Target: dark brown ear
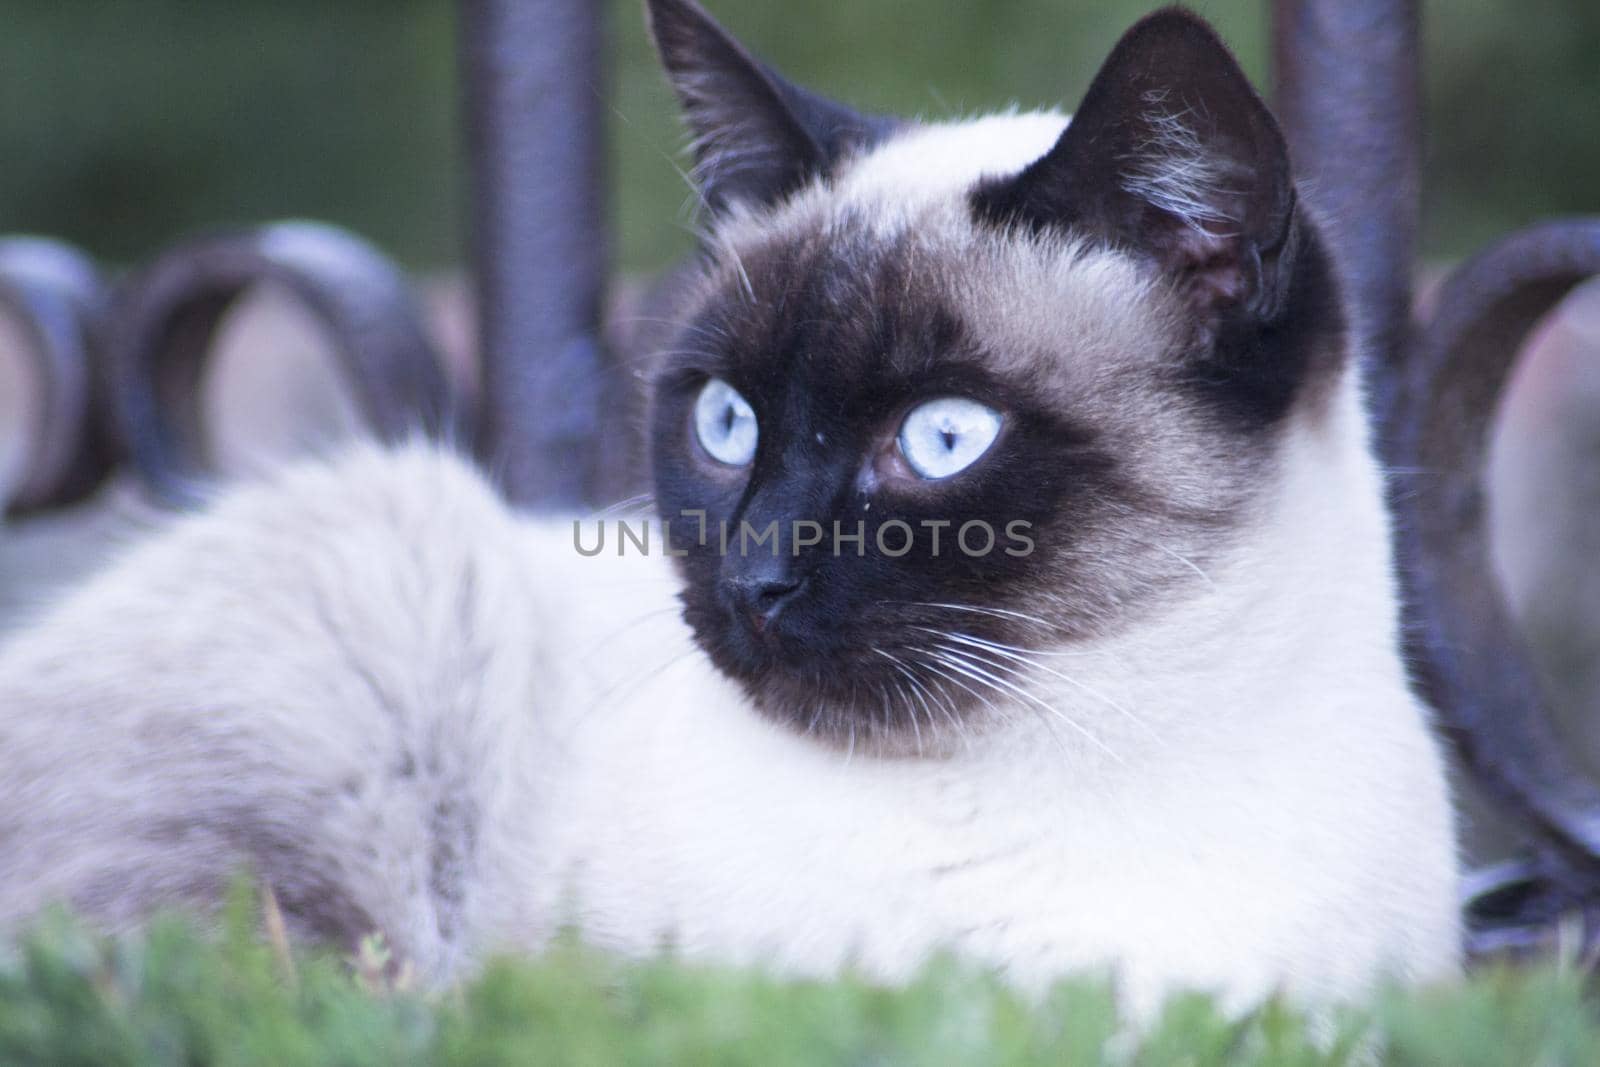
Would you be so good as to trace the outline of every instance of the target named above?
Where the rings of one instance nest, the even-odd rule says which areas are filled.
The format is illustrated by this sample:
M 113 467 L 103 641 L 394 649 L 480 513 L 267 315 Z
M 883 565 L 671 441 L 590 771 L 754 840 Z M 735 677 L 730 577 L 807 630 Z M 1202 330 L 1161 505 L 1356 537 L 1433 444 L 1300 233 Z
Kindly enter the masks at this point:
M 1098 73 L 1070 125 L 1051 151 L 1015 178 L 985 185 L 974 194 L 976 210 L 984 217 L 1009 223 L 1074 230 L 1125 247 L 1152 260 L 1178 283 L 1203 321 L 1240 313 L 1267 322 L 1277 317 L 1284 303 L 1295 242 L 1295 195 L 1285 141 L 1278 126 L 1225 45 L 1202 19 L 1182 9 L 1166 9 L 1146 17 L 1126 33 Z
M 825 173 L 843 156 L 880 140 L 897 125 L 893 120 L 860 114 L 791 84 L 752 56 L 694 0 L 646 0 L 651 31 L 694 137 L 697 183 L 710 210 L 718 212 L 732 202 L 771 205 L 813 177 Z

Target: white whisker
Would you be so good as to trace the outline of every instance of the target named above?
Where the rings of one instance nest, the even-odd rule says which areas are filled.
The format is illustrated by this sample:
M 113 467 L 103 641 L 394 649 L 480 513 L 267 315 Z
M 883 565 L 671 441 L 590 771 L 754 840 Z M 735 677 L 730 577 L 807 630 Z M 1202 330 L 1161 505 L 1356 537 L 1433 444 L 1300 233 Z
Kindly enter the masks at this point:
M 916 627 L 925 632 L 1025 664 L 1030 668 L 1044 672 L 1070 685 L 1089 696 L 1099 700 L 1145 731 L 1154 739 L 1161 740 L 1161 735 L 1144 720 L 1122 704 L 1090 686 L 1048 665 L 1036 661 L 1031 651 L 976 637 L 969 634 Z
M 874 647 L 873 652 L 890 660 L 897 672 L 903 677 L 909 688 L 903 689 L 909 699 L 919 704 L 927 716 L 931 729 L 936 723 L 933 702 L 930 698 L 934 696 L 916 675 L 915 671 L 894 655 L 880 648 Z M 966 731 L 956 715 L 953 707 L 947 700 L 940 709 L 953 728 L 965 738 Z M 911 709 L 914 728 L 916 722 L 915 709 Z
M 1045 702 L 1009 678 L 994 676 L 986 668 L 999 669 L 995 664 L 987 664 L 963 653 L 955 646 L 940 646 L 946 656 L 965 663 L 969 668 L 1016 695 L 1055 716 L 1108 756 L 1120 763 L 1125 761 L 1101 739 L 1083 725 L 1053 706 Z M 954 667 L 947 658 L 945 662 Z
M 972 673 L 945 655 L 927 649 L 924 654 L 931 654 L 940 666 L 927 662 L 923 664 L 931 671 L 975 697 L 996 717 L 1003 721 L 1012 719 L 985 695 L 973 689 L 957 676 L 946 672 L 941 667 L 947 668 L 997 693 L 1004 695 L 1004 691 L 992 682 Z M 1058 750 L 1067 755 L 1068 751 L 1049 718 L 1041 716 L 1040 719 Z
M 911 602 L 918 606 L 968 612 L 1002 618 L 1019 619 L 1050 630 L 1060 630 L 1059 626 L 1039 617 L 1007 609 L 981 607 L 943 602 Z
M 1196 574 L 1214 590 L 1217 588 L 1216 584 L 1208 574 L 1197 564 L 1189 558 L 1165 545 L 1155 542 L 1146 542 L 1151 546 L 1167 555 L 1185 566 Z

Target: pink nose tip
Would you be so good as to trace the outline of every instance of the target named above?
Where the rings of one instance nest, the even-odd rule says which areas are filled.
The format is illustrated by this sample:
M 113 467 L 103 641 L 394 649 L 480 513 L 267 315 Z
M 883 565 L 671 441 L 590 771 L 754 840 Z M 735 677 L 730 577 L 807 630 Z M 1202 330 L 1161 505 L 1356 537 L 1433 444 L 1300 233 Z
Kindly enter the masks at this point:
M 804 579 L 784 578 L 768 578 L 739 582 L 734 585 L 732 592 L 738 608 L 746 618 L 753 632 L 760 634 L 764 632 L 787 604 L 791 602 L 804 586 Z

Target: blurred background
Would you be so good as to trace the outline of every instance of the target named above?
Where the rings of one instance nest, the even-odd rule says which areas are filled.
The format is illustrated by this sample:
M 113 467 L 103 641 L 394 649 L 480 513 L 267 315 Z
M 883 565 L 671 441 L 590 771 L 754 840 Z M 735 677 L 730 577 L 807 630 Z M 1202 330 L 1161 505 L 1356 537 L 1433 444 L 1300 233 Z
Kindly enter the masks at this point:
M 470 363 L 470 313 L 460 280 L 465 212 L 452 0 L 0 0 L 0 233 L 44 233 L 71 240 L 113 267 L 136 263 L 186 233 L 218 225 L 303 216 L 341 224 L 372 240 L 422 279 L 444 349 Z M 1503 232 L 1551 215 L 1600 212 L 1600 3 L 1595 0 L 1426 0 L 1424 280 Z M 796 80 L 867 109 L 946 118 L 1017 103 L 1072 106 L 1119 33 L 1156 3 L 1136 0 L 708 0 L 732 31 Z M 1499 564 L 1572 732 L 1587 753 L 1600 753 L 1600 680 L 1600 292 L 1591 284 L 1545 327 L 1512 392 L 1494 458 L 1494 521 Z M 680 174 L 682 135 L 643 30 L 640 0 L 595 0 L 608 5 L 613 259 L 619 275 L 648 275 L 688 249 L 688 191 Z M 221 340 L 216 398 L 233 439 L 216 450 L 248 451 L 275 434 L 292 445 L 307 418 L 351 428 L 353 417 L 314 354 L 319 339 L 268 293 Z M 103 504 L 96 509 L 30 519 L 0 531 L 0 632 L 103 556 L 108 530 L 125 529 L 128 506 Z M 1197 0 L 1261 84 L 1266 84 L 1266 3 Z M 0 432 L 27 414 L 11 411 L 0 357 Z
M 196 227 L 306 215 L 352 227 L 415 269 L 445 269 L 458 261 L 464 215 L 457 139 L 452 0 L 0 0 L 0 233 L 22 230 L 60 235 L 113 262 L 132 261 Z M 1600 4 L 1592 0 L 1428 0 L 1423 4 L 1428 106 L 1426 252 L 1433 259 L 1459 256 L 1509 228 L 1551 214 L 1600 210 Z M 794 78 L 864 108 L 940 117 L 1021 103 L 1073 105 L 1116 37 L 1139 15 L 1158 5 L 1147 0 L 710 0 L 710 8 L 737 34 Z M 595 0 L 608 6 L 613 109 L 611 127 L 618 264 L 631 271 L 656 268 L 687 245 L 679 219 L 688 194 L 674 167 L 682 140 L 642 29 L 642 0 Z M 1265 2 L 1203 0 L 1192 5 L 1217 23 L 1257 80 L 1265 80 Z

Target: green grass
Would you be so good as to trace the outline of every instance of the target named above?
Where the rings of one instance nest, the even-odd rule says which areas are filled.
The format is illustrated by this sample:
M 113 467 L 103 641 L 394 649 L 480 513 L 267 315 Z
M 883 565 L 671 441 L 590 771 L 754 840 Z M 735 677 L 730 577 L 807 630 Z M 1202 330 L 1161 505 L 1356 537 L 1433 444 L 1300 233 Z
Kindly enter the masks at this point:
M 536 958 L 499 961 L 460 988 L 432 995 L 382 976 L 394 970 L 372 945 L 358 959 L 290 955 L 259 937 L 248 893 L 231 905 L 218 935 L 180 919 L 159 919 L 140 936 L 103 939 L 64 919 L 52 919 L 0 955 L 0 1065 L 121 1065 L 441 1065 L 674 1063 L 703 1064 L 1124 1064 L 1148 1067 L 1220 1064 L 1305 1065 L 1363 1063 L 1377 1049 L 1384 1063 L 1457 1067 L 1600 1064 L 1600 1023 L 1576 973 L 1551 969 L 1486 972 L 1455 988 L 1383 995 L 1363 1010 L 1347 1012 L 1315 1040 L 1302 1014 L 1279 1002 L 1242 1018 L 1226 1018 L 1201 996 L 1176 998 L 1156 1023 L 1136 1038 L 1120 1022 L 1104 984 L 1070 981 L 1039 1002 L 1026 1002 L 990 978 L 942 962 L 907 988 L 890 991 L 856 980 L 798 982 L 663 961 L 628 963 L 566 943 Z

